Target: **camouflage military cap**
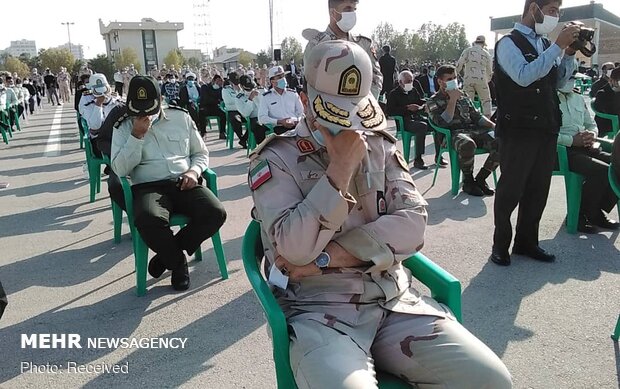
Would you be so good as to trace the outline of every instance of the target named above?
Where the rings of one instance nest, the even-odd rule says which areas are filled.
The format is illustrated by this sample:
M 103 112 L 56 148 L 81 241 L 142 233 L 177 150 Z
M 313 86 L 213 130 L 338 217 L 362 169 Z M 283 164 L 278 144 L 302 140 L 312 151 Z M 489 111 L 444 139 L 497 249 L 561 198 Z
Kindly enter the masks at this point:
M 320 43 L 312 49 L 307 57 L 305 72 L 308 88 L 308 96 L 312 114 L 320 124 L 330 129 L 339 130 L 345 129 L 354 130 L 382 130 L 386 128 L 386 119 L 377 101 L 371 93 L 371 87 L 373 76 L 372 65 L 368 54 L 357 44 L 342 40 L 334 40 Z

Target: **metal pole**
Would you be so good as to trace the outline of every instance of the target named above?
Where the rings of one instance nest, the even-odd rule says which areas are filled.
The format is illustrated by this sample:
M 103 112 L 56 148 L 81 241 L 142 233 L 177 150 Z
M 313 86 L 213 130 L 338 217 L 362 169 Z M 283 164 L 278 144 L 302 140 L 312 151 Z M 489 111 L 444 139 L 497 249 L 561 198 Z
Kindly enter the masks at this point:
M 273 32 L 273 0 L 269 0 L 270 22 L 270 51 L 272 62 L 274 59 L 274 53 Z
M 72 47 L 70 33 L 70 25 L 76 24 L 73 22 L 62 22 L 61 24 L 65 25 L 67 26 L 68 38 L 69 51 L 72 53 Z

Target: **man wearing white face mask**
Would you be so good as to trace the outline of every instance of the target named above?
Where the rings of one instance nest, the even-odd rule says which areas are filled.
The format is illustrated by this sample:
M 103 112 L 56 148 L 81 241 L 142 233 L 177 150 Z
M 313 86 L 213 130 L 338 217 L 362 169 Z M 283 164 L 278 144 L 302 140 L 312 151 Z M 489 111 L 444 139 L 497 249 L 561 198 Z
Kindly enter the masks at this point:
M 281 66 L 273 66 L 269 71 L 269 80 L 271 84 L 271 89 L 263 94 L 260 104 L 258 115 L 258 120 L 261 125 L 270 125 L 274 126 L 274 132 L 279 134 L 292 130 L 303 117 L 303 107 L 299 96 L 295 90 L 289 88 L 285 77 L 287 73 Z
M 604 212 L 609 213 L 616 205 L 617 199 L 611 188 L 608 178 L 608 172 L 611 161 L 611 154 L 601 150 L 600 144 L 595 140 L 599 132 L 583 97 L 580 93 L 575 92 L 575 80 L 571 78 L 565 85 L 558 89 L 558 93 L 562 115 L 562 125 L 558 139 L 558 144 L 567 146 L 568 161 L 570 170 L 585 177 L 583 186 L 578 227 L 578 231 L 584 233 L 596 233 L 598 228 L 613 230 L 620 228 L 620 223 L 610 219 Z
M 494 79 L 497 96 L 497 134 L 500 143 L 501 157 L 500 165 L 502 174 L 498 184 L 494 212 L 495 233 L 491 261 L 502 266 L 510 265 L 509 249 L 512 242 L 511 214 L 519 204 L 519 214 L 512 253 L 540 261 L 551 262 L 555 260 L 555 256 L 547 252 L 539 246 L 539 225 L 547 200 L 556 157 L 557 138 L 562 121 L 557 92 L 557 88 L 569 79 L 575 68 L 575 50 L 569 46 L 579 37 L 580 26 L 568 25 L 563 28 L 554 43 L 542 36 L 552 32 L 558 24 L 562 0 L 526 0 L 521 22 L 515 24 L 514 30 L 499 41 L 495 50 Z
M 307 63 L 307 57 L 312 48 L 321 42 L 340 39 L 357 43 L 366 51 L 370 58 L 373 68 L 373 74 L 372 93 L 377 99 L 382 89 L 383 78 L 377 56 L 377 49 L 375 44 L 370 38 L 360 35 L 351 34 L 350 31 L 355 27 L 357 19 L 356 11 L 359 0 L 328 0 L 330 19 L 327 29 L 323 32 L 313 29 L 307 29 L 302 32 L 303 37 L 309 41 L 304 52 L 304 63 Z
M 590 97 L 596 97 L 598 91 L 605 88 L 609 89 L 609 82 L 612 70 L 614 69 L 614 62 L 608 62 L 604 63 L 601 69 L 601 77 L 593 84 L 589 93 Z
M 372 65 L 362 48 L 351 42 L 338 40 L 319 43 L 309 54 L 306 71 L 305 117 L 293 131 L 266 139 L 251 156 L 248 179 L 255 206 L 254 216 L 260 223 L 265 258 L 272 274 L 283 272 L 288 276 L 270 277 L 274 295 L 286 318 L 290 336 L 290 366 L 299 389 L 352 388 L 377 389 L 376 370 L 387 372 L 420 389 L 443 388 L 478 389 L 507 389 L 512 387 L 510 374 L 499 358 L 485 345 L 456 321 L 447 308 L 413 288 L 411 273 L 400 264 L 403 260 L 423 247 L 428 205 L 417 189 L 393 137 L 386 131 L 387 119 L 371 92 Z

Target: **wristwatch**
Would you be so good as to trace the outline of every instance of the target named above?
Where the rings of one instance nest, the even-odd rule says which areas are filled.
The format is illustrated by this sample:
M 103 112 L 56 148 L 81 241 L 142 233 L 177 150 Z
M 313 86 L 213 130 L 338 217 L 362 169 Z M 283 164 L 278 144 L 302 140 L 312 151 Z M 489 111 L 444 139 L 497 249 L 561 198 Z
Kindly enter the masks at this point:
M 328 267 L 330 263 L 331 258 L 329 254 L 324 251 L 319 254 L 319 255 L 314 261 L 315 264 L 318 268 L 323 269 Z

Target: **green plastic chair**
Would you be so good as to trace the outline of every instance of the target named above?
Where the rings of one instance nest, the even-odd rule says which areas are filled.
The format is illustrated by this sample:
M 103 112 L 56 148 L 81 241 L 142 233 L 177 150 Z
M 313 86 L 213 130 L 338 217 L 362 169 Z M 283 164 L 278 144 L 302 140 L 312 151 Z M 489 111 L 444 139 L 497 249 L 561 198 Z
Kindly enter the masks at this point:
M 100 193 L 101 189 L 101 166 L 106 165 L 106 161 L 102 158 L 96 157 L 93 152 L 91 140 L 89 136 L 88 137 L 89 129 L 88 124 L 84 118 L 80 118 L 84 132 L 83 136 L 85 141 L 85 152 L 89 178 L 90 194 L 90 204 L 95 201 L 96 194 Z
M 84 148 L 84 134 L 80 129 L 78 124 L 79 143 L 80 150 Z M 82 118 L 79 112 L 77 112 L 77 120 L 79 124 L 80 122 L 81 122 Z
M 133 198 L 130 181 L 126 177 L 120 177 L 127 210 L 128 221 L 130 228 L 132 238 L 136 272 L 136 292 L 138 296 L 142 296 L 146 294 L 147 269 L 149 248 L 140 236 L 139 232 L 135 226 L 133 216 Z M 223 279 L 228 279 L 228 274 L 226 261 L 219 231 L 211 237 L 220 273 Z M 207 187 L 217 196 L 217 175 L 210 169 L 202 173 L 207 183 Z M 188 222 L 188 218 L 184 215 L 176 214 L 171 216 L 169 226 L 185 226 Z M 195 258 L 198 262 L 202 260 L 202 250 L 200 247 L 195 254 Z
M 262 244 L 260 238 L 260 224 L 256 221 L 252 221 L 249 225 L 243 238 L 242 255 L 245 272 L 264 311 L 272 334 L 273 359 L 275 364 L 278 389 L 292 389 L 297 388 L 290 365 L 289 347 L 290 343 L 286 320 L 283 312 L 272 293 L 270 288 L 259 270 L 259 263 L 263 256 Z M 460 323 L 462 319 L 461 310 L 461 284 L 458 280 L 419 252 L 402 263 L 404 266 L 411 270 L 413 276 L 430 288 L 433 298 L 449 307 Z M 379 388 L 384 389 L 410 388 L 410 386 L 394 376 L 378 372 Z
M 611 187 L 619 200 L 617 208 L 620 215 L 620 183 L 617 179 L 614 170 L 613 166 L 610 166 L 608 175 Z M 618 320 L 616 324 L 615 330 L 611 337 L 616 341 L 618 341 L 620 337 L 620 314 Z
M 221 110 L 225 113 L 227 126 L 225 127 L 227 128 L 226 133 L 226 144 L 230 150 L 234 148 L 234 133 L 228 113 L 229 112 L 225 106 L 224 102 L 221 102 L 219 106 Z
M 4 143 L 8 145 L 9 143 L 9 139 L 13 136 L 11 127 L 7 112 L 3 109 L 0 109 L 0 132 L 2 136 Z
M 405 131 L 404 120 L 403 116 L 397 115 L 393 116 L 388 117 L 395 121 L 396 125 L 396 129 L 397 139 L 402 139 L 403 149 L 403 155 L 408 165 L 410 162 L 412 143 L 414 134 L 407 131 Z M 415 142 L 413 142 L 413 154 L 415 155 L 416 151 Z M 433 130 L 429 130 L 426 134 L 433 134 Z
M 577 231 L 581 201 L 582 189 L 584 178 L 582 175 L 570 171 L 569 166 L 567 150 L 566 146 L 558 145 L 557 147 L 558 163 L 559 169 L 553 172 L 553 176 L 563 176 L 565 181 L 567 208 L 567 220 L 566 224 L 568 233 L 573 234 L 577 233 Z
M 210 130 L 213 130 L 211 120 L 216 120 L 217 124 L 218 131 L 219 131 L 221 127 L 220 118 L 219 116 L 207 116 L 206 119 Z
M 436 132 L 444 135 L 445 139 L 439 151 L 438 159 L 436 163 L 434 175 L 431 187 L 435 185 L 439 169 L 439 161 L 445 152 L 449 154 L 451 178 L 451 192 L 453 196 L 456 196 L 459 192 L 460 185 L 462 176 L 458 159 L 458 154 L 452 143 L 452 131 L 448 129 L 440 127 L 435 124 L 429 119 L 429 124 Z M 475 155 L 488 154 L 487 150 L 480 148 L 476 148 Z M 493 171 L 493 177 L 495 186 L 497 186 L 497 176 L 496 171 Z
M 16 131 L 21 131 L 20 121 L 19 118 L 17 106 L 15 103 L 14 105 L 10 106 L 8 110 L 8 113 L 10 117 L 14 120 Z
M 591 104 L 591 108 L 595 115 L 600 118 L 610 120 L 612 124 L 612 130 L 604 135 L 609 139 L 614 139 L 616 135 L 620 132 L 620 117 L 617 115 L 610 114 L 599 112 L 595 109 L 595 100 L 597 99 L 592 99 Z

